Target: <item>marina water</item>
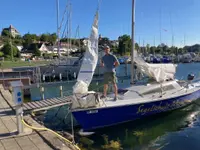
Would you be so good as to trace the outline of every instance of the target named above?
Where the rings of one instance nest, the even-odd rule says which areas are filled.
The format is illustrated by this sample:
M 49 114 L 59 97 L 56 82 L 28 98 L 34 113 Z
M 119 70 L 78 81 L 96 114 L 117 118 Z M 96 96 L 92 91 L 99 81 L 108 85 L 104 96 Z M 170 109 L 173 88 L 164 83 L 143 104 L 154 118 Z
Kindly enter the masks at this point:
M 78 138 L 82 144 L 86 149 L 93 149 L 100 150 L 107 147 L 105 145 L 109 145 L 111 141 L 119 143 L 124 150 L 187 150 L 191 149 L 196 150 L 200 150 L 200 100 L 196 102 L 196 103 L 182 109 L 177 110 L 149 117 L 131 122 L 101 129 L 97 130 L 94 135 L 84 138 Z M 70 126 L 70 116 L 66 114 L 68 114 L 67 106 L 60 108 L 55 108 L 48 111 L 42 118 L 46 126 L 58 130 L 68 130 Z M 187 64 L 179 64 L 177 68 L 176 78 L 181 79 L 186 79 L 189 73 L 193 73 L 197 79 L 200 77 L 200 63 L 189 63 Z M 52 97 L 59 96 L 59 83 L 58 85 L 45 87 L 45 96 L 48 98 Z M 123 76 L 127 73 L 130 76 L 130 65 L 126 69 L 125 65 L 121 65 L 117 71 L 118 76 Z M 63 86 L 64 95 L 69 95 L 75 82 L 64 83 Z M 31 89 L 32 99 L 35 100 L 40 98 L 40 93 L 38 88 L 33 88 L 35 89 Z M 124 87 L 131 82 L 129 79 L 123 79 L 119 78 L 118 83 L 118 87 Z M 99 81 L 94 81 L 90 88 L 97 90 L 102 90 L 102 83 Z

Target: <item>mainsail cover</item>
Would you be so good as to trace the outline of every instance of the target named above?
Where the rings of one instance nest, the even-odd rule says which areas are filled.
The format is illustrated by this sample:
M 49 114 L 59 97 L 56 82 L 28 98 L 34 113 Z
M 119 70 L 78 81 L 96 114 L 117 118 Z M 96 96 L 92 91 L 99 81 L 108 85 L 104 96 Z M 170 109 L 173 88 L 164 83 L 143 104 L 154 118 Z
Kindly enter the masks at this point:
M 73 93 L 78 93 L 83 94 L 88 92 L 88 88 L 92 80 L 93 76 L 98 60 L 98 10 L 97 10 L 92 27 L 91 33 L 89 39 L 87 43 L 87 48 L 85 53 L 84 56 L 81 67 L 79 71 L 78 78 L 77 76 L 77 81 L 73 88 Z
M 147 63 L 140 57 L 135 57 L 134 60 L 136 62 L 137 66 L 140 70 L 141 71 L 148 76 L 153 78 L 158 82 L 162 82 L 168 80 L 174 79 L 174 76 L 176 72 L 176 65 L 172 64 L 151 64 Z

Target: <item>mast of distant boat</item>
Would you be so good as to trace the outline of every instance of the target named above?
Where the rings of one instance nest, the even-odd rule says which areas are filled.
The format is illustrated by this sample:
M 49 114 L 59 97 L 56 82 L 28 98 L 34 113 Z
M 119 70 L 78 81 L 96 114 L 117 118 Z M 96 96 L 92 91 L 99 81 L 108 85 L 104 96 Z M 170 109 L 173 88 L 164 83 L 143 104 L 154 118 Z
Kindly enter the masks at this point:
M 59 38 L 60 34 L 59 23 L 59 0 L 56 0 L 56 2 L 57 8 L 56 6 L 57 10 L 57 43 L 58 57 L 60 61 L 60 36 Z
M 134 84 L 134 74 L 135 70 L 134 65 L 134 51 L 135 47 L 134 34 L 135 30 L 134 32 L 135 28 L 135 0 L 132 0 L 132 44 L 131 59 L 131 84 Z

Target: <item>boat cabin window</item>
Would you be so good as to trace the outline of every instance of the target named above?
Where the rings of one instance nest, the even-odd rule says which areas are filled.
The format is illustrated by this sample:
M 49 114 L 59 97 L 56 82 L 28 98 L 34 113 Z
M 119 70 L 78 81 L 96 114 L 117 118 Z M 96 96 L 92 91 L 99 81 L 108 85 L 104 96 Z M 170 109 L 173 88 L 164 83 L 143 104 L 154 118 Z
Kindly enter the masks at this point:
M 142 93 L 140 94 L 145 95 L 156 93 L 157 93 L 161 92 L 161 88 L 159 87 L 155 87 L 157 88 L 151 89 L 149 90 Z M 168 85 L 161 87 L 163 88 L 163 92 L 164 91 L 175 89 L 176 88 L 172 85 Z

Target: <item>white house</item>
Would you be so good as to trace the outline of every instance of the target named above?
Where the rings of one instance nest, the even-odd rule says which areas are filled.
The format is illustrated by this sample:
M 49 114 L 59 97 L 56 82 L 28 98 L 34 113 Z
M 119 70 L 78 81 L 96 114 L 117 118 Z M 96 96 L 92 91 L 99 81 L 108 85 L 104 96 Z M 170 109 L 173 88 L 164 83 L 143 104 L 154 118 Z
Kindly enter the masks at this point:
M 3 48 L 4 44 L 2 44 L 1 46 L 0 44 L 0 49 Z
M 16 46 L 19 51 L 20 53 L 23 48 L 23 46 Z
M 51 52 L 48 48 L 43 42 L 42 44 L 38 44 L 38 47 L 41 53 L 41 54 L 46 53 L 51 53 Z
M 37 47 L 41 53 L 41 55 L 45 53 L 51 53 L 53 52 L 49 50 L 47 46 L 43 43 L 33 43 L 29 45 L 28 48 L 23 48 L 21 51 L 21 56 L 24 57 L 30 57 L 35 53 L 34 50 L 36 46 L 37 46 Z

